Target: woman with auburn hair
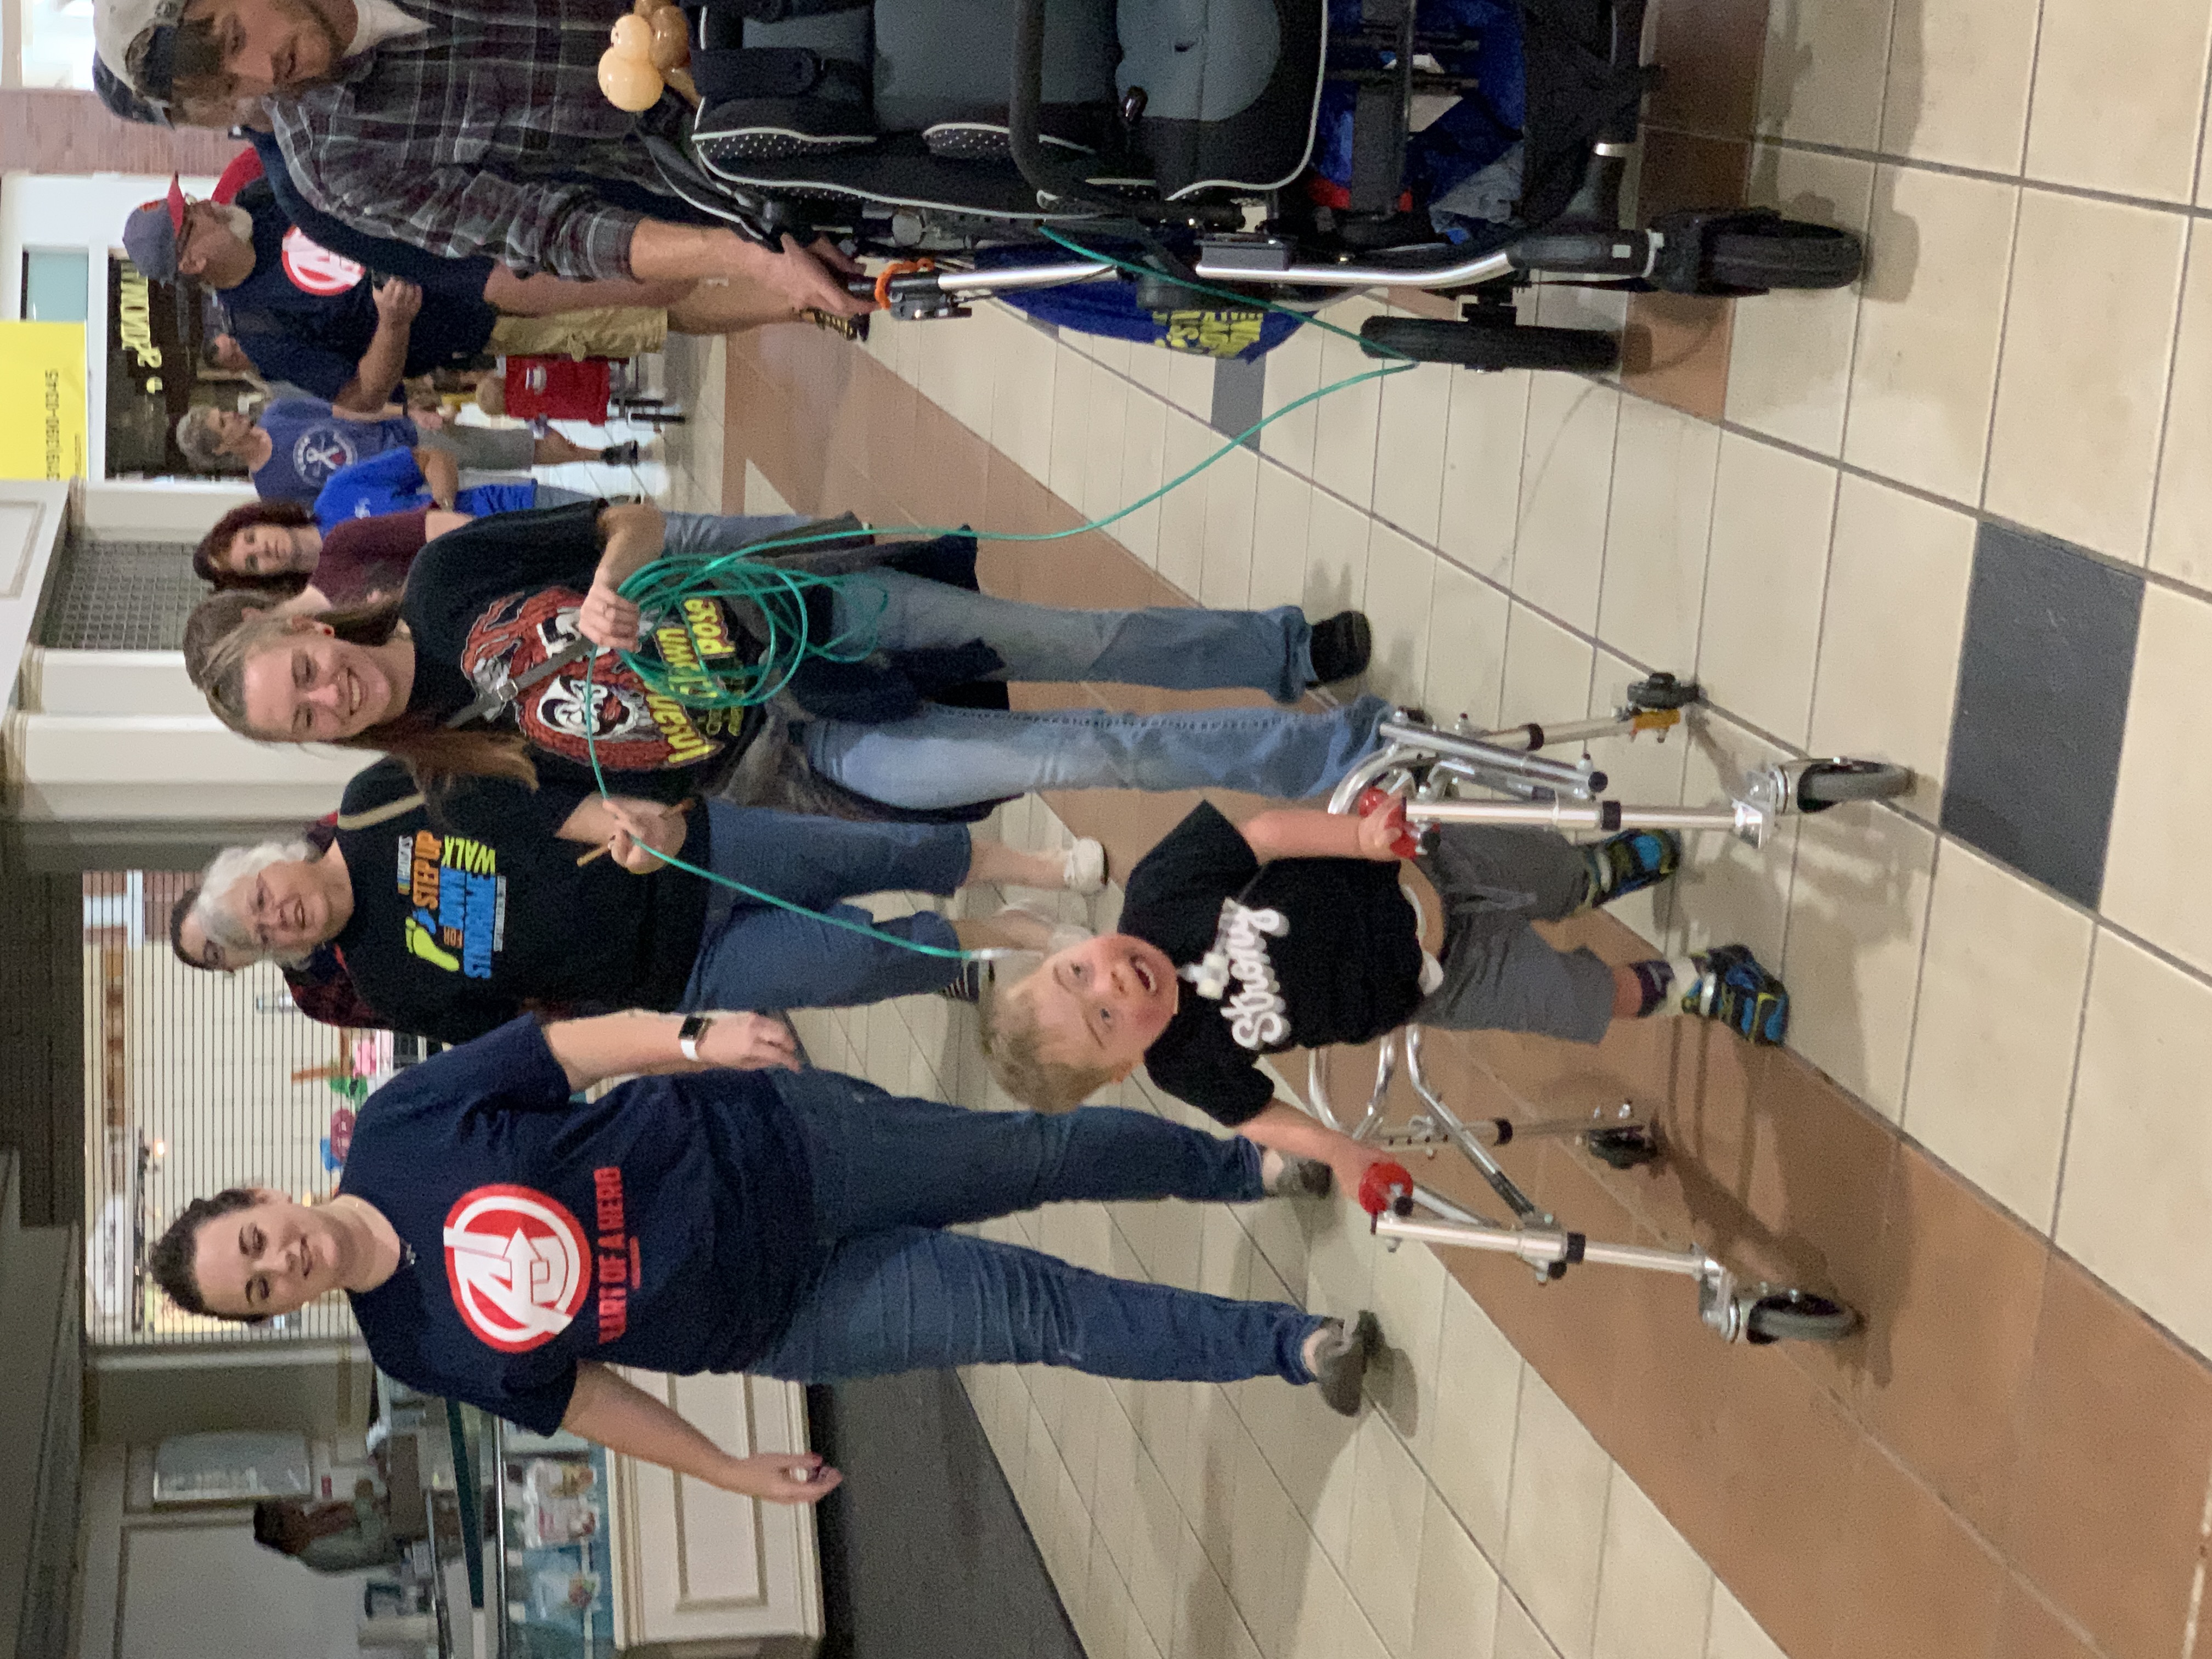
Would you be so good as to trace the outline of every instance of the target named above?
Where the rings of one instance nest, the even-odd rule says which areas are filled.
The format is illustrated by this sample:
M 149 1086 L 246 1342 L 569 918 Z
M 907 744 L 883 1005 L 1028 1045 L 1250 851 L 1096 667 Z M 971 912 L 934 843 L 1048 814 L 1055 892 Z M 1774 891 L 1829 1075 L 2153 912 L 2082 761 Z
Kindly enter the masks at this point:
M 304 597 L 308 609 L 349 608 L 400 592 L 415 558 L 428 542 L 481 516 L 588 501 L 592 497 L 525 479 L 489 482 L 447 492 L 451 507 L 434 501 L 415 458 L 398 450 L 352 465 L 334 475 L 311 509 L 289 501 L 257 501 L 230 509 L 205 535 L 193 554 L 194 571 L 219 591 L 240 589 Z M 710 553 L 810 522 L 796 514 L 729 515 L 668 514 L 668 548 L 676 553 Z
M 193 554 L 194 571 L 219 592 L 244 591 L 303 600 L 311 610 L 353 605 L 399 591 L 414 556 L 430 539 L 469 521 L 471 514 L 432 507 L 344 520 L 325 532 L 310 509 L 295 501 L 270 500 L 247 503 L 228 511 L 209 532 Z
M 1063 611 L 975 592 L 972 537 L 788 555 L 806 580 L 806 634 L 840 649 L 774 664 L 788 689 L 770 705 L 698 708 L 666 695 L 611 653 L 640 650 L 642 617 L 620 586 L 667 547 L 667 520 L 653 506 L 592 504 L 485 518 L 438 538 L 416 560 L 401 600 L 314 617 L 258 617 L 240 626 L 210 652 L 199 683 L 216 715 L 248 737 L 377 749 L 404 759 L 421 781 L 468 773 L 599 787 L 599 772 L 622 777 L 623 792 L 674 799 L 720 786 L 741 763 L 752 774 L 737 793 L 746 801 L 834 816 L 981 817 L 998 801 L 1039 787 L 1236 788 L 1296 799 L 1328 787 L 1370 748 L 1388 703 L 1369 696 L 1321 714 L 1243 706 L 1138 716 L 1083 708 L 1027 713 L 975 704 L 1002 680 L 1122 683 L 1173 690 L 1256 689 L 1288 705 L 1310 686 L 1364 670 L 1370 641 L 1365 618 L 1351 611 L 1312 626 L 1295 607 L 1243 612 L 1172 607 L 1133 611 Z M 717 658 L 732 668 L 760 664 L 769 633 L 752 605 L 697 595 L 677 618 L 652 620 L 652 647 L 671 663 Z

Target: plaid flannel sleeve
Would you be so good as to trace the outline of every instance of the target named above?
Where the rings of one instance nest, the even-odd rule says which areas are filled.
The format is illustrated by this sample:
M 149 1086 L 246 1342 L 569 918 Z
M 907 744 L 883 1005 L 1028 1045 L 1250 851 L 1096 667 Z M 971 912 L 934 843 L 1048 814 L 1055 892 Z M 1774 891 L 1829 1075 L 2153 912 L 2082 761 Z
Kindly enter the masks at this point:
M 407 166 L 389 147 L 337 130 L 322 130 L 296 107 L 278 120 L 276 131 L 296 188 L 311 204 L 367 234 L 403 241 L 447 258 L 489 254 L 522 275 L 547 270 L 570 278 L 629 278 L 630 242 L 644 215 L 607 205 L 587 184 L 514 179 L 466 167 Z

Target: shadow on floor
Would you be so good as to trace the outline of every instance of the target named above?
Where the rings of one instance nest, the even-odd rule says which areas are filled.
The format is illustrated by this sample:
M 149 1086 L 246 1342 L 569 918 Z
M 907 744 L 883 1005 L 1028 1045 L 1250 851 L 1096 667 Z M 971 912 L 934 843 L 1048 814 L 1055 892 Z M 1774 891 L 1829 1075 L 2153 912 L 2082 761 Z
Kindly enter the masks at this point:
M 811 1388 L 807 1391 L 813 1443 L 847 1478 L 818 1510 L 826 1629 L 820 1659 L 1083 1659 L 1084 1654 L 1010 1488 L 956 1374 L 927 1371 Z

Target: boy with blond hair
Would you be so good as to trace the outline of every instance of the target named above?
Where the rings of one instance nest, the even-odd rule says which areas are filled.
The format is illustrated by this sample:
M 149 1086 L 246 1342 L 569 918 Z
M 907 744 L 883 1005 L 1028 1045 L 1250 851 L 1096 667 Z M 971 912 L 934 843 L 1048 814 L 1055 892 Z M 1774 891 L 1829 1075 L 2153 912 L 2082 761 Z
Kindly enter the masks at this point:
M 1630 831 L 1583 847 L 1549 831 L 1455 824 L 1411 836 L 1399 800 L 1364 816 L 1336 816 L 1310 809 L 1268 810 L 1240 828 L 1202 804 L 1129 872 L 1120 931 L 1052 952 L 1030 975 L 994 992 L 984 1037 L 993 1072 L 1009 1095 L 1036 1109 L 1064 1111 L 1145 1063 L 1152 1082 L 1269 1150 L 1326 1164 L 1348 1192 L 1379 1155 L 1278 1098 L 1258 1060 L 1292 1047 L 1365 1042 L 1406 1024 L 1534 1032 L 1594 1044 L 1615 1019 L 1686 1012 L 1723 1022 L 1755 1043 L 1779 1042 L 1787 1027 L 1787 991 L 1741 944 L 1611 967 L 1586 949 L 1556 951 L 1529 926 L 1599 906 L 1667 878 L 1680 866 L 1680 840 L 1668 831 Z M 1443 901 L 1446 928 L 1441 960 L 1422 951 L 1418 913 L 1400 886 L 1398 862 L 1411 854 Z

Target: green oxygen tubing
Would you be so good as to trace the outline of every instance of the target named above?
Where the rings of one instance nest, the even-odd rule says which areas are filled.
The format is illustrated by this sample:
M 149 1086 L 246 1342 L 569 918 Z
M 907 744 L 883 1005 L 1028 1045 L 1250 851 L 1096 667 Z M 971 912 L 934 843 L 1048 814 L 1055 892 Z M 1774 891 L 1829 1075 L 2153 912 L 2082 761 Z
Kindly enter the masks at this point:
M 808 658 L 844 662 L 860 661 L 876 649 L 872 623 L 820 641 L 810 630 L 807 602 L 812 592 L 866 579 L 830 576 L 762 564 L 755 555 L 850 538 L 848 531 L 777 536 L 725 555 L 665 556 L 632 573 L 618 591 L 641 608 L 641 635 L 650 635 L 653 616 L 682 615 L 685 600 L 706 599 L 739 601 L 758 615 L 766 634 L 757 661 L 744 665 L 678 665 L 636 652 L 620 653 L 625 665 L 653 691 L 694 708 L 738 708 L 772 702 Z M 1066 538 L 1109 527 L 1186 484 L 1277 421 L 1337 391 L 1412 369 L 1415 361 L 1385 349 L 1401 361 L 1342 379 L 1304 394 L 1255 423 L 1185 471 L 1113 514 L 1067 530 L 1006 534 L 955 526 L 869 526 L 872 532 L 925 538 L 970 533 L 980 540 L 1030 544 Z M 990 960 L 1016 953 L 999 946 L 973 951 L 927 945 L 784 899 L 667 854 L 662 862 L 767 905 L 805 915 L 907 951 L 957 962 Z M 1347 340 L 1361 340 L 1349 331 L 1288 307 L 1194 282 L 1193 291 L 1285 314 Z M 1047 227 L 1042 234 L 1073 253 L 1133 274 L 1146 274 L 1146 268 L 1087 248 Z M 603 797 L 611 796 L 591 732 L 585 738 L 596 786 Z M 588 708 L 599 650 L 587 660 L 585 694 Z

